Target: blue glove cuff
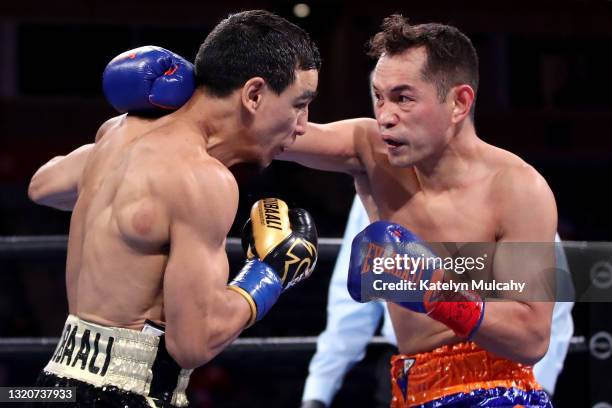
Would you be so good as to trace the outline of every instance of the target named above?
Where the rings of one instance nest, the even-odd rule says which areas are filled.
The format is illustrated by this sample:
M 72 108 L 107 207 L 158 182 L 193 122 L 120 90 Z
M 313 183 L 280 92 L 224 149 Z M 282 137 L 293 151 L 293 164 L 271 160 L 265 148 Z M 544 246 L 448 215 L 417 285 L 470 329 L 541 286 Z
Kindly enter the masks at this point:
M 258 321 L 262 319 L 276 302 L 282 291 L 282 281 L 274 270 L 266 263 L 257 259 L 253 259 L 248 261 L 235 278 L 229 283 L 230 289 L 236 287 L 242 290 L 237 291 L 244 296 L 248 295 L 255 305 L 256 309 L 252 322 Z

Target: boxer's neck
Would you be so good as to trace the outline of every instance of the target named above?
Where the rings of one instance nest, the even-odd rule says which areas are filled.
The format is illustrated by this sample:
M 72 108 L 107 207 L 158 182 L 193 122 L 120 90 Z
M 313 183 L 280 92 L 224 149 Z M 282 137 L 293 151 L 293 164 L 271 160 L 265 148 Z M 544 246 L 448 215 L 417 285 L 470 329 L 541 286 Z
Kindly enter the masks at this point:
M 239 100 L 231 96 L 224 98 L 219 98 L 208 95 L 202 89 L 198 88 L 190 99 L 176 114 L 193 124 L 204 139 L 207 153 L 228 167 L 240 163 L 253 161 L 252 137 L 249 136 L 248 129 L 242 124 Z
M 425 193 L 439 193 L 461 187 L 476 175 L 475 168 L 483 142 L 479 139 L 471 122 L 465 121 L 462 125 L 453 129 L 448 143 L 440 151 L 416 164 L 414 169 L 422 189 Z

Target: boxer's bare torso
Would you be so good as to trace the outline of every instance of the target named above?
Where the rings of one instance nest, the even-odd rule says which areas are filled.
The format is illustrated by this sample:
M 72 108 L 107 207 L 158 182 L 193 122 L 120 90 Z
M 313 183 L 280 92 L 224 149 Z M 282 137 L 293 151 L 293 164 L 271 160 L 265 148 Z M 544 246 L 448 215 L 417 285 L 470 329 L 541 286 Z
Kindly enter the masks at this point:
M 372 221 L 379 219 L 386 220 L 406 226 L 427 242 L 496 242 L 504 235 L 504 207 L 498 204 L 510 199 L 508 185 L 512 180 L 519 184 L 522 177 L 533 177 L 536 171 L 516 156 L 479 140 L 470 146 L 469 160 L 464 161 L 462 172 L 449 182 L 449 188 L 435 192 L 423 191 L 414 167 L 402 168 L 392 167 L 387 158 L 387 146 L 380 137 L 372 120 L 370 132 L 357 145 L 364 168 L 364 172 L 356 173 L 354 178 L 357 192 L 364 203 Z M 428 351 L 445 344 L 462 341 L 449 328 L 425 315 L 413 312 L 390 303 L 389 308 L 401 353 L 407 354 Z
M 461 136 L 453 142 L 452 148 L 462 159 L 454 161 L 457 168 L 434 190 L 423 180 L 415 166 L 392 166 L 389 160 L 389 147 L 382 138 L 376 121 L 371 119 L 355 119 L 323 125 L 310 124 L 307 134 L 296 142 L 289 152 L 283 154 L 282 159 L 295 161 L 314 168 L 346 172 L 353 175 L 357 192 L 365 206 L 371 221 L 386 220 L 404 225 L 428 242 L 456 242 L 543 241 L 552 240 L 556 226 L 556 211 L 552 194 L 543 178 L 530 166 L 517 156 L 484 142 L 474 135 L 467 137 Z M 389 303 L 389 308 L 401 353 L 408 354 L 429 351 L 442 345 L 462 341 L 451 329 L 427 316 Z M 538 314 L 547 315 L 549 307 L 540 303 Z M 497 304 L 490 305 L 489 309 L 509 306 Z M 546 218 L 540 216 L 548 211 Z
M 70 313 L 90 322 L 140 330 L 146 319 L 165 324 L 166 348 L 179 364 L 186 368 L 199 366 L 212 358 L 239 335 L 253 316 L 253 307 L 246 297 L 234 290 L 227 290 L 229 268 L 225 245 L 238 206 L 238 186 L 228 167 L 245 162 L 266 166 L 304 131 L 310 102 L 316 93 L 318 71 L 313 70 L 296 70 L 294 81 L 280 94 L 266 86 L 263 78 L 254 78 L 245 85 L 244 92 L 235 91 L 225 98 L 212 97 L 199 87 L 187 103 L 177 111 L 158 119 L 119 116 L 106 122 L 97 133 L 96 143 L 82 146 L 67 155 L 53 158 L 36 172 L 30 183 L 28 194 L 34 202 L 60 209 L 73 210 L 69 236 L 66 280 Z
M 372 77 L 372 95 L 376 119 L 353 119 L 321 125 L 309 124 L 307 131 L 281 158 L 319 169 L 346 172 L 354 177 L 356 188 L 372 221 L 381 219 L 401 224 L 428 242 L 553 242 L 556 228 L 556 208 L 553 195 L 545 181 L 534 169 L 515 155 L 486 143 L 477 136 L 471 115 L 475 91 L 468 85 L 461 83 L 448 90 L 444 99 L 440 98 L 438 87 L 422 74 L 428 58 L 424 47 L 415 47 L 398 54 L 380 56 Z M 482 347 L 517 361 L 531 363 L 544 355 L 547 345 L 552 305 L 543 303 L 523 302 L 490 302 L 484 319 L 474 339 Z M 391 304 L 390 309 L 400 351 L 407 354 L 431 350 L 441 345 L 460 341 L 449 328 L 429 317 Z M 507 261 L 507 253 L 495 253 L 494 276 L 510 278 L 514 272 Z M 549 252 L 522 268 L 535 274 L 551 265 Z M 533 352 L 525 353 L 531 347 Z
M 106 125 L 86 163 L 79 188 L 79 197 L 74 208 L 70 228 L 67 264 L 67 288 L 70 313 L 90 321 L 106 325 L 140 329 L 146 319 L 164 323 L 163 280 L 169 253 L 170 224 L 168 200 L 181 200 L 180 196 L 171 197 L 176 191 L 171 191 L 172 177 L 182 172 L 188 178 L 193 171 L 205 171 L 212 166 L 217 172 L 221 166 L 205 152 L 204 139 L 184 126 L 164 119 L 152 120 L 121 116 Z M 237 185 L 234 194 L 227 197 L 227 219 L 233 219 L 238 200 Z M 229 180 L 232 175 L 226 170 Z

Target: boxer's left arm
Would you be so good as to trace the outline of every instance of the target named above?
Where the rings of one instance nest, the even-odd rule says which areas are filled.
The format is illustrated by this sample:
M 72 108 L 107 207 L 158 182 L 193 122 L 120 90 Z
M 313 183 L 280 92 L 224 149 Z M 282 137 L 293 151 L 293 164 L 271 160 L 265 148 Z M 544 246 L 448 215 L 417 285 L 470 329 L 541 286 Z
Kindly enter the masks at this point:
M 550 293 L 546 285 L 551 284 L 549 272 L 554 271 L 554 241 L 557 224 L 557 212 L 554 197 L 545 180 L 532 167 L 525 167 L 511 170 L 499 176 L 497 184 L 499 194 L 495 201 L 498 206 L 501 225 L 493 269 L 493 278 L 499 281 L 526 281 L 528 293 L 521 296 L 512 295 L 513 300 L 487 300 L 483 321 L 473 337 L 474 341 L 482 347 L 494 353 L 525 364 L 534 364 L 545 355 L 549 342 L 554 290 Z M 547 244 L 515 244 L 517 243 L 551 243 Z
M 28 196 L 35 203 L 61 210 L 72 211 L 78 197 L 78 188 L 85 165 L 90 154 L 95 146 L 95 142 L 81 146 L 65 156 L 57 156 L 51 159 L 37 170 L 31 180 L 28 189 Z M 117 118 L 112 118 L 104 123 L 97 132 L 95 141 L 98 142 L 112 125 L 116 122 Z
M 108 102 L 119 111 L 134 113 L 153 111 L 159 113 L 164 106 L 175 109 L 181 106 L 191 95 L 194 89 L 193 66 L 181 56 L 159 47 L 147 46 L 128 51 L 114 58 L 108 65 L 103 76 L 103 89 Z M 276 159 L 296 162 L 310 168 L 348 173 L 354 175 L 364 171 L 359 152 L 366 138 L 379 135 L 376 120 L 369 118 L 359 118 L 324 124 L 307 123 L 303 134 L 283 153 L 277 156 Z M 179 68 L 167 70 L 173 65 Z

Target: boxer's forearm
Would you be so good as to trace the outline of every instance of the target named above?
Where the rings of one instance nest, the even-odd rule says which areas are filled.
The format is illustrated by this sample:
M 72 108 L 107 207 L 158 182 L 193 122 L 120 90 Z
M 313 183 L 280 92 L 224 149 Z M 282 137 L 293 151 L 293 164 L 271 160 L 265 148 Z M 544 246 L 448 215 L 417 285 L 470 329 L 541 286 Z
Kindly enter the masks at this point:
M 55 157 L 38 169 L 32 178 L 28 190 L 28 194 L 31 200 L 39 204 L 62 210 L 72 210 L 78 196 L 78 186 L 87 160 L 95 144 L 88 144 L 78 148 L 66 156 L 59 156 Z
M 528 365 L 533 365 L 544 356 L 547 350 L 550 336 L 551 315 L 553 304 L 544 302 L 534 303 L 524 303 L 512 301 L 487 301 L 484 318 L 482 323 L 472 340 L 485 349 L 500 356 Z
M 243 297 L 232 291 L 220 287 L 212 291 L 208 291 L 195 308 L 190 307 L 181 309 L 180 314 L 167 313 L 166 338 L 168 350 L 170 354 L 182 368 L 191 369 L 204 365 L 211 360 L 240 335 L 247 325 L 251 317 L 251 309 Z
M 36 200 L 32 199 L 32 201 L 36 202 L 37 204 L 53 208 L 58 210 L 67 211 L 72 211 L 76 203 L 78 197 L 78 193 L 76 189 L 67 191 L 56 194 L 52 194 L 48 195 L 43 198 Z
M 211 329 L 208 334 L 208 345 L 210 358 L 212 358 L 222 351 L 238 337 L 247 326 L 251 318 L 251 309 L 244 297 L 233 291 L 227 290 L 223 295 L 222 303 L 219 304 L 219 309 L 216 314 L 212 314 L 210 320 Z
M 358 154 L 356 144 L 358 139 L 363 139 L 367 137 L 366 133 L 373 130 L 372 119 L 363 118 L 323 124 L 308 123 L 305 134 L 297 137 L 295 142 L 283 153 L 274 158 L 278 160 L 292 161 L 310 168 L 327 171 L 341 172 L 349 174 L 357 174 L 362 173 L 364 169 Z

